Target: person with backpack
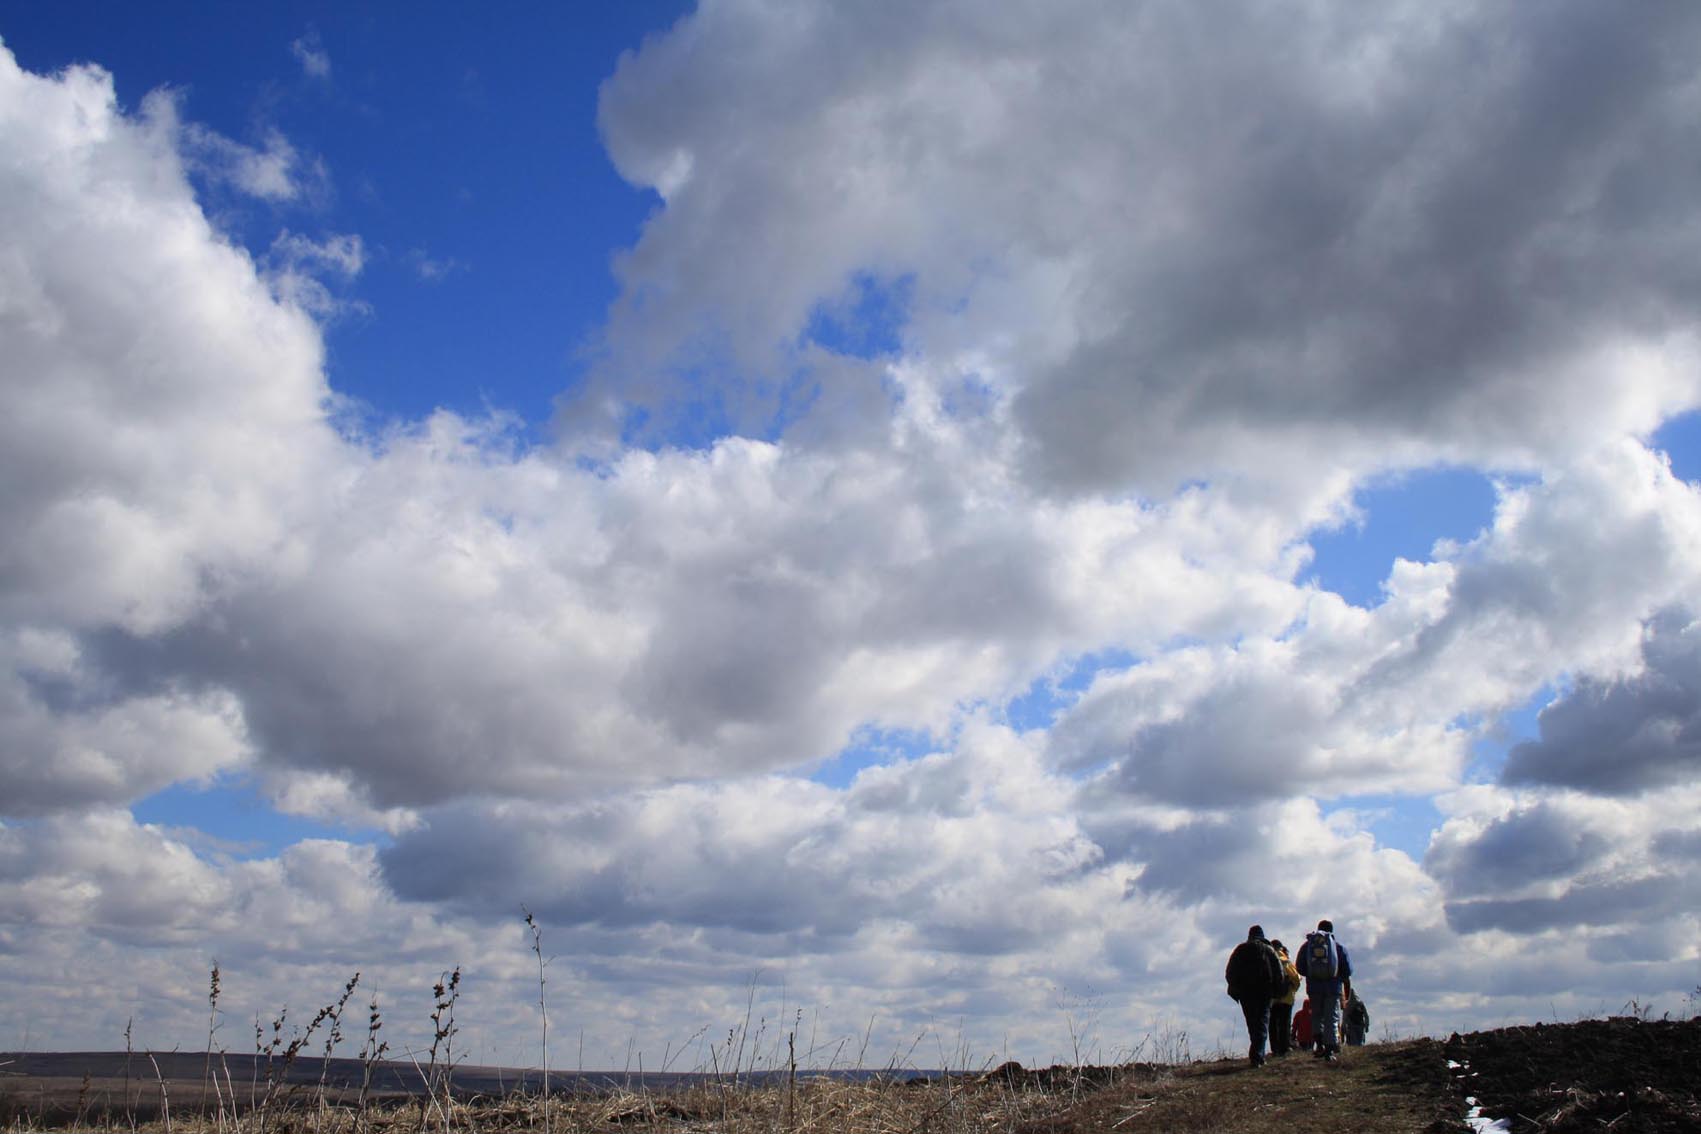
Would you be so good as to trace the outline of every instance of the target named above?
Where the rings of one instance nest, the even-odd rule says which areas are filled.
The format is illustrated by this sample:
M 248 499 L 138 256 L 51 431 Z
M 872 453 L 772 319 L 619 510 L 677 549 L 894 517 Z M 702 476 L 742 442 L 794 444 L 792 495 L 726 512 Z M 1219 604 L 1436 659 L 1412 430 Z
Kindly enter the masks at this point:
M 1265 1064 L 1265 1049 L 1269 1031 L 1272 999 L 1285 984 L 1279 958 L 1265 937 L 1261 926 L 1254 925 L 1249 928 L 1247 939 L 1232 951 L 1225 969 L 1228 995 L 1240 1004 L 1249 1034 L 1249 1062 L 1255 1067 Z
M 1348 999 L 1344 1014 L 1346 1041 L 1349 1046 L 1361 1046 L 1366 1042 L 1370 1020 L 1367 1006 L 1356 990 L 1352 990 L 1349 984 Z
M 1269 1040 L 1272 1053 L 1278 1056 L 1285 1056 L 1291 1049 L 1291 1019 L 1298 990 L 1303 983 L 1303 979 L 1298 973 L 1283 942 L 1273 939 L 1270 943 L 1277 954 L 1283 971 L 1283 984 L 1274 997 L 1271 1004 Z
M 1297 971 L 1305 978 L 1312 1014 L 1314 1044 L 1313 1057 L 1338 1062 L 1340 1047 L 1340 1021 L 1343 983 L 1351 978 L 1352 967 L 1345 947 L 1334 939 L 1332 921 L 1322 918 L 1316 931 L 1307 935 L 1296 965 Z

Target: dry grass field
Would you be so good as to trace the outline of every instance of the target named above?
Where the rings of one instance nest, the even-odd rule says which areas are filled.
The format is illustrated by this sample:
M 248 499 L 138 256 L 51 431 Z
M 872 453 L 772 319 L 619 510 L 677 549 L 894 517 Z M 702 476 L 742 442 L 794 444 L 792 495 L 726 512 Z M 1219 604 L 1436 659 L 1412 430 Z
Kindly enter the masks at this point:
M 155 1134 L 412 1134 L 526 1131 L 544 1134 L 688 1134 L 1157 1134 L 1161 1132 L 1243 1134 L 1293 1129 L 1315 1134 L 1448 1134 L 1465 1131 L 1473 1103 L 1517 1132 L 1610 1131 L 1659 1134 L 1701 1130 L 1701 1021 L 1617 1019 L 1506 1029 L 1440 1040 L 1418 1039 L 1349 1049 L 1338 1065 L 1323 1064 L 1300 1052 L 1252 1069 L 1242 1059 L 1030 1071 L 1011 1065 L 974 1075 L 855 1078 L 784 1070 L 749 1076 L 687 1075 L 643 1088 L 563 1077 L 547 1099 L 530 1090 L 491 1095 L 472 1088 L 503 1077 L 496 1069 L 458 1068 L 465 1076 L 431 1092 L 402 1090 L 407 1075 L 422 1083 L 418 1066 L 386 1064 L 362 1105 L 357 1089 L 333 1085 L 359 1062 L 302 1060 L 268 1090 L 261 1066 L 239 1065 L 251 1078 L 228 1073 L 216 1094 L 207 1084 L 205 1054 L 176 1054 L 160 1065 L 161 1076 L 140 1056 L 150 1078 L 113 1076 L 118 1055 L 0 1057 L 0 1130 L 138 1131 Z M 63 1074 L 84 1060 L 86 1075 Z

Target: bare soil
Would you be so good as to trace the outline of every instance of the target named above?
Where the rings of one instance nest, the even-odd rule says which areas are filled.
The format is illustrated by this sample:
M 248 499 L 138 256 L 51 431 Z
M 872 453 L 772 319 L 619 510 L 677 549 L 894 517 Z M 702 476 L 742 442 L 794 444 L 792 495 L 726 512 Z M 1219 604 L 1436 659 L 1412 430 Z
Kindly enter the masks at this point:
M 1462 1065 L 1461 1088 L 1477 1099 L 1487 1116 L 1511 1118 L 1514 1131 L 1599 1131 L 1609 1128 L 1617 1134 L 1660 1134 L 1701 1131 L 1701 1017 L 1688 1021 L 1642 1021 L 1630 1016 L 1560 1025 L 1533 1025 L 1451 1037 L 1444 1048 L 1449 1059 Z

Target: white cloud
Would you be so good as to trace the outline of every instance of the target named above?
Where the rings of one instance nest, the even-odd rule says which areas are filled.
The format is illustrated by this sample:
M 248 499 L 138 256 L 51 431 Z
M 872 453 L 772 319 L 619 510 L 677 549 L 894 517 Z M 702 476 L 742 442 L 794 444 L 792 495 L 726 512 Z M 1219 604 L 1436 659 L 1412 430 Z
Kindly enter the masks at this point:
M 245 767 L 251 757 L 240 704 L 226 691 L 189 689 L 166 682 L 159 689 L 111 698 L 99 677 L 88 670 L 73 639 L 64 634 L 22 630 L 0 647 L 0 761 L 0 779 L 6 786 L 5 814 L 29 815 L 100 804 L 121 804 L 181 781 L 204 782 L 221 772 Z M 43 658 L 44 644 L 51 644 L 51 658 Z
M 324 320 L 345 314 L 369 312 L 369 308 L 362 302 L 339 299 L 325 281 L 327 276 L 345 283 L 357 277 L 366 265 L 365 244 L 357 234 L 332 234 L 319 242 L 285 229 L 274 241 L 267 255 L 266 279 L 279 299 Z
M 192 157 L 194 169 L 215 182 L 228 184 L 251 196 L 274 203 L 294 201 L 306 192 L 305 179 L 311 177 L 322 179 L 322 171 L 303 167 L 300 156 L 286 137 L 276 129 L 267 130 L 261 148 L 244 145 L 196 123 L 183 127 L 185 152 Z M 168 112 L 169 98 L 154 94 L 150 98 L 154 113 L 163 117 L 176 114 L 174 108 Z
M 1546 685 L 1578 674 L 1606 682 L 1634 669 L 1643 626 L 1669 603 L 1692 600 L 1698 581 L 1693 565 L 1701 551 L 1701 495 L 1643 447 L 1625 440 L 1585 455 L 1540 485 L 1504 491 L 1491 529 L 1434 564 L 1397 563 L 1383 603 L 1368 611 L 1347 606 L 1332 594 L 1316 594 L 1291 632 L 1224 645 L 1171 650 L 1119 673 L 1104 673 L 1053 731 L 1053 756 L 1064 768 L 1105 768 L 1101 783 L 1120 790 L 1199 806 L 1282 798 L 1298 790 L 1326 797 L 1371 792 L 1433 792 L 1456 782 L 1481 722 L 1522 703 Z M 1597 759 L 1598 747 L 1572 760 Z
M 454 257 L 441 258 L 432 256 L 422 249 L 411 249 L 405 257 L 405 261 L 422 280 L 431 283 L 439 282 L 455 274 L 469 270 L 468 265 Z
M 308 32 L 291 42 L 290 49 L 292 54 L 302 66 L 304 74 L 313 79 L 329 80 L 332 70 L 332 63 L 329 55 L 324 48 L 321 37 L 316 28 L 310 28 Z
M 114 623 L 145 633 L 172 625 L 224 582 L 282 552 L 316 458 L 330 456 L 334 439 L 321 420 L 323 344 L 303 313 L 274 303 L 245 256 L 220 239 L 201 214 L 157 120 L 122 118 L 104 73 L 79 69 L 58 82 L 23 74 L 8 55 L 0 59 L 5 151 L 13 155 L 55 155 L 52 162 L 7 162 L 0 220 L 9 235 L 0 271 L 6 353 L 5 413 L 0 429 L 6 488 L 0 498 L 6 524 L 4 611 L 10 620 L 87 628 Z

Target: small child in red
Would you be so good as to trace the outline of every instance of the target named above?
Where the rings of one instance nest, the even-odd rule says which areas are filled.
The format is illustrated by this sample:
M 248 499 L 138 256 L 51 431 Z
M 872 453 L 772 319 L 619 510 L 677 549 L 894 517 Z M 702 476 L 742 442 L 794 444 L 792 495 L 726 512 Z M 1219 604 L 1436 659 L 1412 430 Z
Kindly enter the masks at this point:
M 1294 1046 L 1309 1051 L 1313 1045 L 1311 1002 L 1308 997 L 1294 1014 L 1292 1020 L 1292 1038 Z

